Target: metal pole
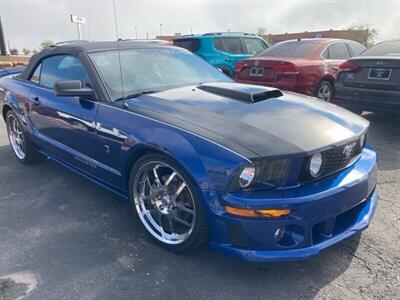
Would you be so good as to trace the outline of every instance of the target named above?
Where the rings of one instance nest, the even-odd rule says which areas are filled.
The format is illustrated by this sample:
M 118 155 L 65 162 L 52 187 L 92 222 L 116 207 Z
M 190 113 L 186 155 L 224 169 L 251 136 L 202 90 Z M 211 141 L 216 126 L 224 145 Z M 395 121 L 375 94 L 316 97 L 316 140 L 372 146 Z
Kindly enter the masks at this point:
M 162 24 L 160 24 L 160 36 L 162 39 Z
M 137 28 L 135 25 L 135 38 L 138 39 Z
M 78 40 L 81 40 L 81 29 L 80 25 L 82 24 L 78 23 L 77 24 L 78 36 Z
M 1 14 L 0 16 L 0 54 L 4 56 L 6 55 L 6 48 L 5 39 L 3 31 L 3 28 L 1 20 Z

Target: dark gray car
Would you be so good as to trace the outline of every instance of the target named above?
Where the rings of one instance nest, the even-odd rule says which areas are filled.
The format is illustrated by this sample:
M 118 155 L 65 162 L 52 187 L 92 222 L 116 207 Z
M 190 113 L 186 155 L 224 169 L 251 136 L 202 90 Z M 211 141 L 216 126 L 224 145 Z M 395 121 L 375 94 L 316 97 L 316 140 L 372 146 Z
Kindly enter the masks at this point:
M 345 107 L 355 112 L 361 113 L 363 111 L 391 111 L 400 112 L 400 40 L 391 40 L 379 43 L 355 57 L 340 65 L 338 78 L 335 84 L 335 91 L 336 97 L 332 102 Z

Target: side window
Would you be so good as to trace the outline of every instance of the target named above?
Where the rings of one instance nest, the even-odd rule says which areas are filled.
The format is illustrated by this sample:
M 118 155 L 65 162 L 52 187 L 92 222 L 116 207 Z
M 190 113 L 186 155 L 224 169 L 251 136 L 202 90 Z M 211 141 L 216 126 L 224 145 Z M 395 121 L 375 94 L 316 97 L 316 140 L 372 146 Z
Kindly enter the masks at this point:
M 352 53 L 352 56 L 356 56 L 358 55 L 366 49 L 365 47 L 359 44 L 353 43 L 348 43 L 348 47 L 349 46 Z
M 246 49 L 247 50 L 246 53 L 255 55 L 256 54 L 262 51 L 267 48 L 267 45 L 261 40 L 257 38 L 242 38 L 243 41 Z
M 215 38 L 214 40 L 214 44 L 215 48 L 221 51 L 226 52 L 232 54 L 244 54 L 245 52 L 240 38 L 238 37 L 225 37 L 221 38 Z
M 348 49 L 345 43 L 337 43 L 330 45 L 328 48 L 328 59 L 338 60 L 342 60 L 350 58 L 350 54 Z
M 78 59 L 72 56 L 66 55 L 59 55 L 44 59 L 42 63 L 41 69 L 40 80 L 40 85 L 49 88 L 53 88 L 54 82 L 61 80 L 78 80 L 82 81 L 83 86 L 90 86 L 88 77 L 87 73 L 85 69 Z
M 39 64 L 32 75 L 30 79 L 30 81 L 35 82 L 33 83 L 39 84 L 40 82 L 41 65 L 42 64 Z

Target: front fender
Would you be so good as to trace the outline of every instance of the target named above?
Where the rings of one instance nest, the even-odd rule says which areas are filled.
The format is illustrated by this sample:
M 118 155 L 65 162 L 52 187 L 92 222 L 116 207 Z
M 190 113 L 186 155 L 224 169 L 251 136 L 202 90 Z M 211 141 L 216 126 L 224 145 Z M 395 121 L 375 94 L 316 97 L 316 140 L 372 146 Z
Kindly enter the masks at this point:
M 198 135 L 172 125 L 157 120 L 132 111 L 125 110 L 108 105 L 100 105 L 98 113 L 97 122 L 104 124 L 111 128 L 117 128 L 123 137 L 118 147 L 121 151 L 120 158 L 114 157 L 120 171 L 126 179 L 129 175 L 130 170 L 128 167 L 132 160 L 136 160 L 143 149 L 155 149 L 159 152 L 166 154 L 178 163 L 191 175 L 194 182 L 200 190 L 214 190 L 223 191 L 230 177 L 239 165 L 245 162 L 245 158 L 220 145 Z
M 140 138 L 136 135 L 130 135 L 125 144 L 132 144 L 132 141 L 136 141 L 130 149 L 127 156 L 136 160 L 140 155 L 137 154 L 154 151 L 162 153 L 168 156 L 179 164 L 192 178 L 198 189 L 205 190 L 224 190 L 230 177 L 237 167 L 239 165 L 244 162 L 242 158 L 215 144 L 202 138 L 184 131 L 171 127 L 154 124 L 153 126 L 143 130 Z M 126 172 L 125 176 L 130 176 Z

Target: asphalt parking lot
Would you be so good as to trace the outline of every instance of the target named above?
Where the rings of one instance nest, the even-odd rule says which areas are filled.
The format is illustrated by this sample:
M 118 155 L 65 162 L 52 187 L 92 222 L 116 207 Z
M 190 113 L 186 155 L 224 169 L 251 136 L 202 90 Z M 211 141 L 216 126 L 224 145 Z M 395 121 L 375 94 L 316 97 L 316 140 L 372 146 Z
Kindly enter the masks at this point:
M 30 166 L 19 165 L 12 155 L 5 132 L 4 122 L 0 120 L 0 279 L 0 299 L 15 299 L 30 289 L 29 299 L 142 299 L 153 298 L 176 299 L 232 299 L 267 298 L 282 299 L 294 298 L 343 299 L 400 299 L 400 115 L 368 114 L 364 116 L 372 122 L 368 141 L 379 151 L 379 186 L 380 202 L 373 222 L 367 230 L 309 261 L 288 263 L 254 264 L 242 262 L 210 252 L 206 247 L 188 255 L 177 255 L 166 252 L 150 242 L 133 218 L 129 205 L 117 196 L 50 161 L 46 161 Z

